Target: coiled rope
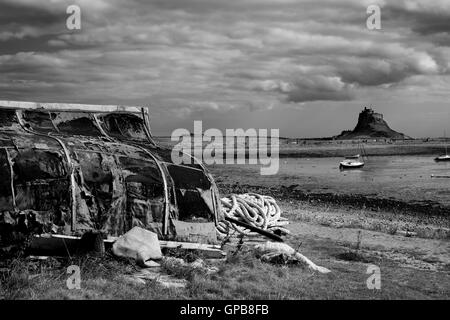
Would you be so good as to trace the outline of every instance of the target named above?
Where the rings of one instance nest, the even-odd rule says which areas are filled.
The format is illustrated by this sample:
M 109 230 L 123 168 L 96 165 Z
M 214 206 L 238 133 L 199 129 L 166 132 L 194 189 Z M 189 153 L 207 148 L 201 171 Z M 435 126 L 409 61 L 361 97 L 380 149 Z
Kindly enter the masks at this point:
M 268 230 L 272 231 L 279 230 L 284 233 L 289 233 L 289 231 L 280 226 L 288 224 L 287 219 L 281 218 L 281 211 L 274 198 L 267 196 L 254 193 L 247 193 L 238 195 L 234 194 L 221 199 L 223 213 L 227 217 L 233 218 L 264 230 Z M 257 233 L 252 232 L 244 227 L 242 227 L 227 221 L 221 221 L 217 227 L 218 231 L 225 234 L 229 233 L 231 228 L 240 234 L 247 235 L 257 235 Z

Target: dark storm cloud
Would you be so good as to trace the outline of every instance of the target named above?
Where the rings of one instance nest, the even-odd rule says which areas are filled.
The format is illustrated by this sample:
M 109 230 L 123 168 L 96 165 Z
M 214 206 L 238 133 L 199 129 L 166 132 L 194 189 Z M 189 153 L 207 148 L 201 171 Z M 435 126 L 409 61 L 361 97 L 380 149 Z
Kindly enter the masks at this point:
M 348 85 L 344 84 L 339 78 L 327 78 L 317 77 L 315 78 L 301 79 L 294 83 L 291 90 L 289 90 L 287 97 L 287 101 L 294 102 L 319 101 L 327 100 L 334 101 L 343 101 L 352 99 L 353 95 Z
M 313 101 L 348 101 L 365 95 L 378 94 L 379 87 L 406 91 L 412 77 L 425 77 L 427 89 L 438 85 L 437 76 L 447 76 L 450 62 L 448 51 L 438 43 L 448 43 L 448 19 L 450 11 L 446 1 L 379 1 L 382 8 L 382 30 L 371 31 L 366 28 L 366 7 L 374 1 L 288 0 L 191 0 L 129 1 L 109 0 L 47 1 L 18 0 L 0 2 L 0 71 L 2 75 L 0 87 L 5 98 L 23 95 L 23 99 L 65 100 L 91 102 L 142 104 L 151 101 L 164 112 L 184 117 L 202 112 L 221 113 L 228 111 L 270 109 Z M 70 4 L 78 4 L 82 10 L 82 31 L 70 31 L 65 28 L 66 8 Z
M 62 6 L 60 8 L 60 12 L 54 11 L 50 11 L 43 7 L 35 6 L 37 7 L 31 7 L 19 1 L 17 2 L 11 2 L 1 1 L 0 20 L 0 26 L 3 28 L 10 26 L 34 26 L 38 27 L 50 25 L 50 24 L 64 22 L 64 16 L 60 14 L 65 12 L 66 7 Z
M 309 75 L 311 76 L 298 78 L 289 82 L 268 80 L 256 82 L 255 89 L 256 91 L 277 92 L 285 96 L 286 100 L 289 102 L 300 102 L 324 100 L 339 101 L 351 100 L 353 96 L 351 92 L 351 86 L 344 83 L 337 77 L 330 77 Z
M 385 19 L 391 20 L 408 27 L 413 31 L 421 35 L 428 35 L 442 33 L 450 33 L 450 12 L 446 10 L 439 10 L 437 7 L 436 10 L 427 10 L 427 8 L 415 7 L 409 7 L 387 6 L 385 11 L 383 13 Z

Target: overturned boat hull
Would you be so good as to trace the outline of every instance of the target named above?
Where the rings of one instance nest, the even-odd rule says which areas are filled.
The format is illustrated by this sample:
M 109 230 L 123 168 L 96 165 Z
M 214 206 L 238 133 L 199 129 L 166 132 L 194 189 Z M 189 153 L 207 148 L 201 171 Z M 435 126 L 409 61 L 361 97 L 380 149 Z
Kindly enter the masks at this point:
M 200 162 L 193 158 L 191 163 L 181 165 L 173 163 L 170 149 L 159 146 L 152 138 L 149 125 L 149 119 L 146 108 L 116 106 L 92 106 L 68 104 L 42 104 L 27 102 L 0 101 L 0 197 L 0 242 L 17 239 L 21 233 L 46 234 L 44 233 L 78 236 L 90 231 L 97 231 L 107 235 L 118 236 L 137 226 L 156 232 L 161 239 L 184 241 L 214 242 L 216 222 L 222 220 L 218 190 L 212 177 Z

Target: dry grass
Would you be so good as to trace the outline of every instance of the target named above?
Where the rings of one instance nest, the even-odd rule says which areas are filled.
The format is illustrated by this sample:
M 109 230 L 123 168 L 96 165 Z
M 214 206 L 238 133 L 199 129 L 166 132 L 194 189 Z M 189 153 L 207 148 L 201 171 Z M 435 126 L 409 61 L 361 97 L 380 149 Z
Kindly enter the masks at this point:
M 311 272 L 300 265 L 274 265 L 262 262 L 256 257 L 253 250 L 245 246 L 234 255 L 232 251 L 226 260 L 214 263 L 220 270 L 210 276 L 185 268 L 178 270 L 165 270 L 175 276 L 188 279 L 188 286 L 184 289 L 167 289 L 152 281 L 139 285 L 128 281 L 122 276 L 134 273 L 137 269 L 134 262 L 115 258 L 111 255 L 101 258 L 87 256 L 70 259 L 50 258 L 44 261 L 33 261 L 24 257 L 18 257 L 9 261 L 6 270 L 0 274 L 0 299 L 450 299 L 450 273 L 426 271 L 402 267 L 388 260 L 376 260 L 382 271 L 382 290 L 368 290 L 366 286 L 368 259 L 364 257 L 349 255 L 351 248 L 338 246 L 330 242 L 306 242 L 302 240 L 300 251 L 317 263 L 331 269 L 333 273 L 325 275 Z M 79 264 L 81 271 L 81 289 L 69 290 L 65 284 L 69 275 L 65 272 L 70 264 Z M 294 239 L 292 244 L 296 248 L 301 242 Z

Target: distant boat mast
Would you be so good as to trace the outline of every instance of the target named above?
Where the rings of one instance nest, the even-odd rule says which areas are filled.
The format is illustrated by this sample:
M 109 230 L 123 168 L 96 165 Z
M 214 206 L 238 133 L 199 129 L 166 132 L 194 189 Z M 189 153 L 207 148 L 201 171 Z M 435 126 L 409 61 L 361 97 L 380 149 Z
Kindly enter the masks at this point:
M 448 153 L 447 151 L 447 147 L 446 132 L 444 128 L 444 130 L 444 137 L 445 151 L 445 155 L 449 154 Z

